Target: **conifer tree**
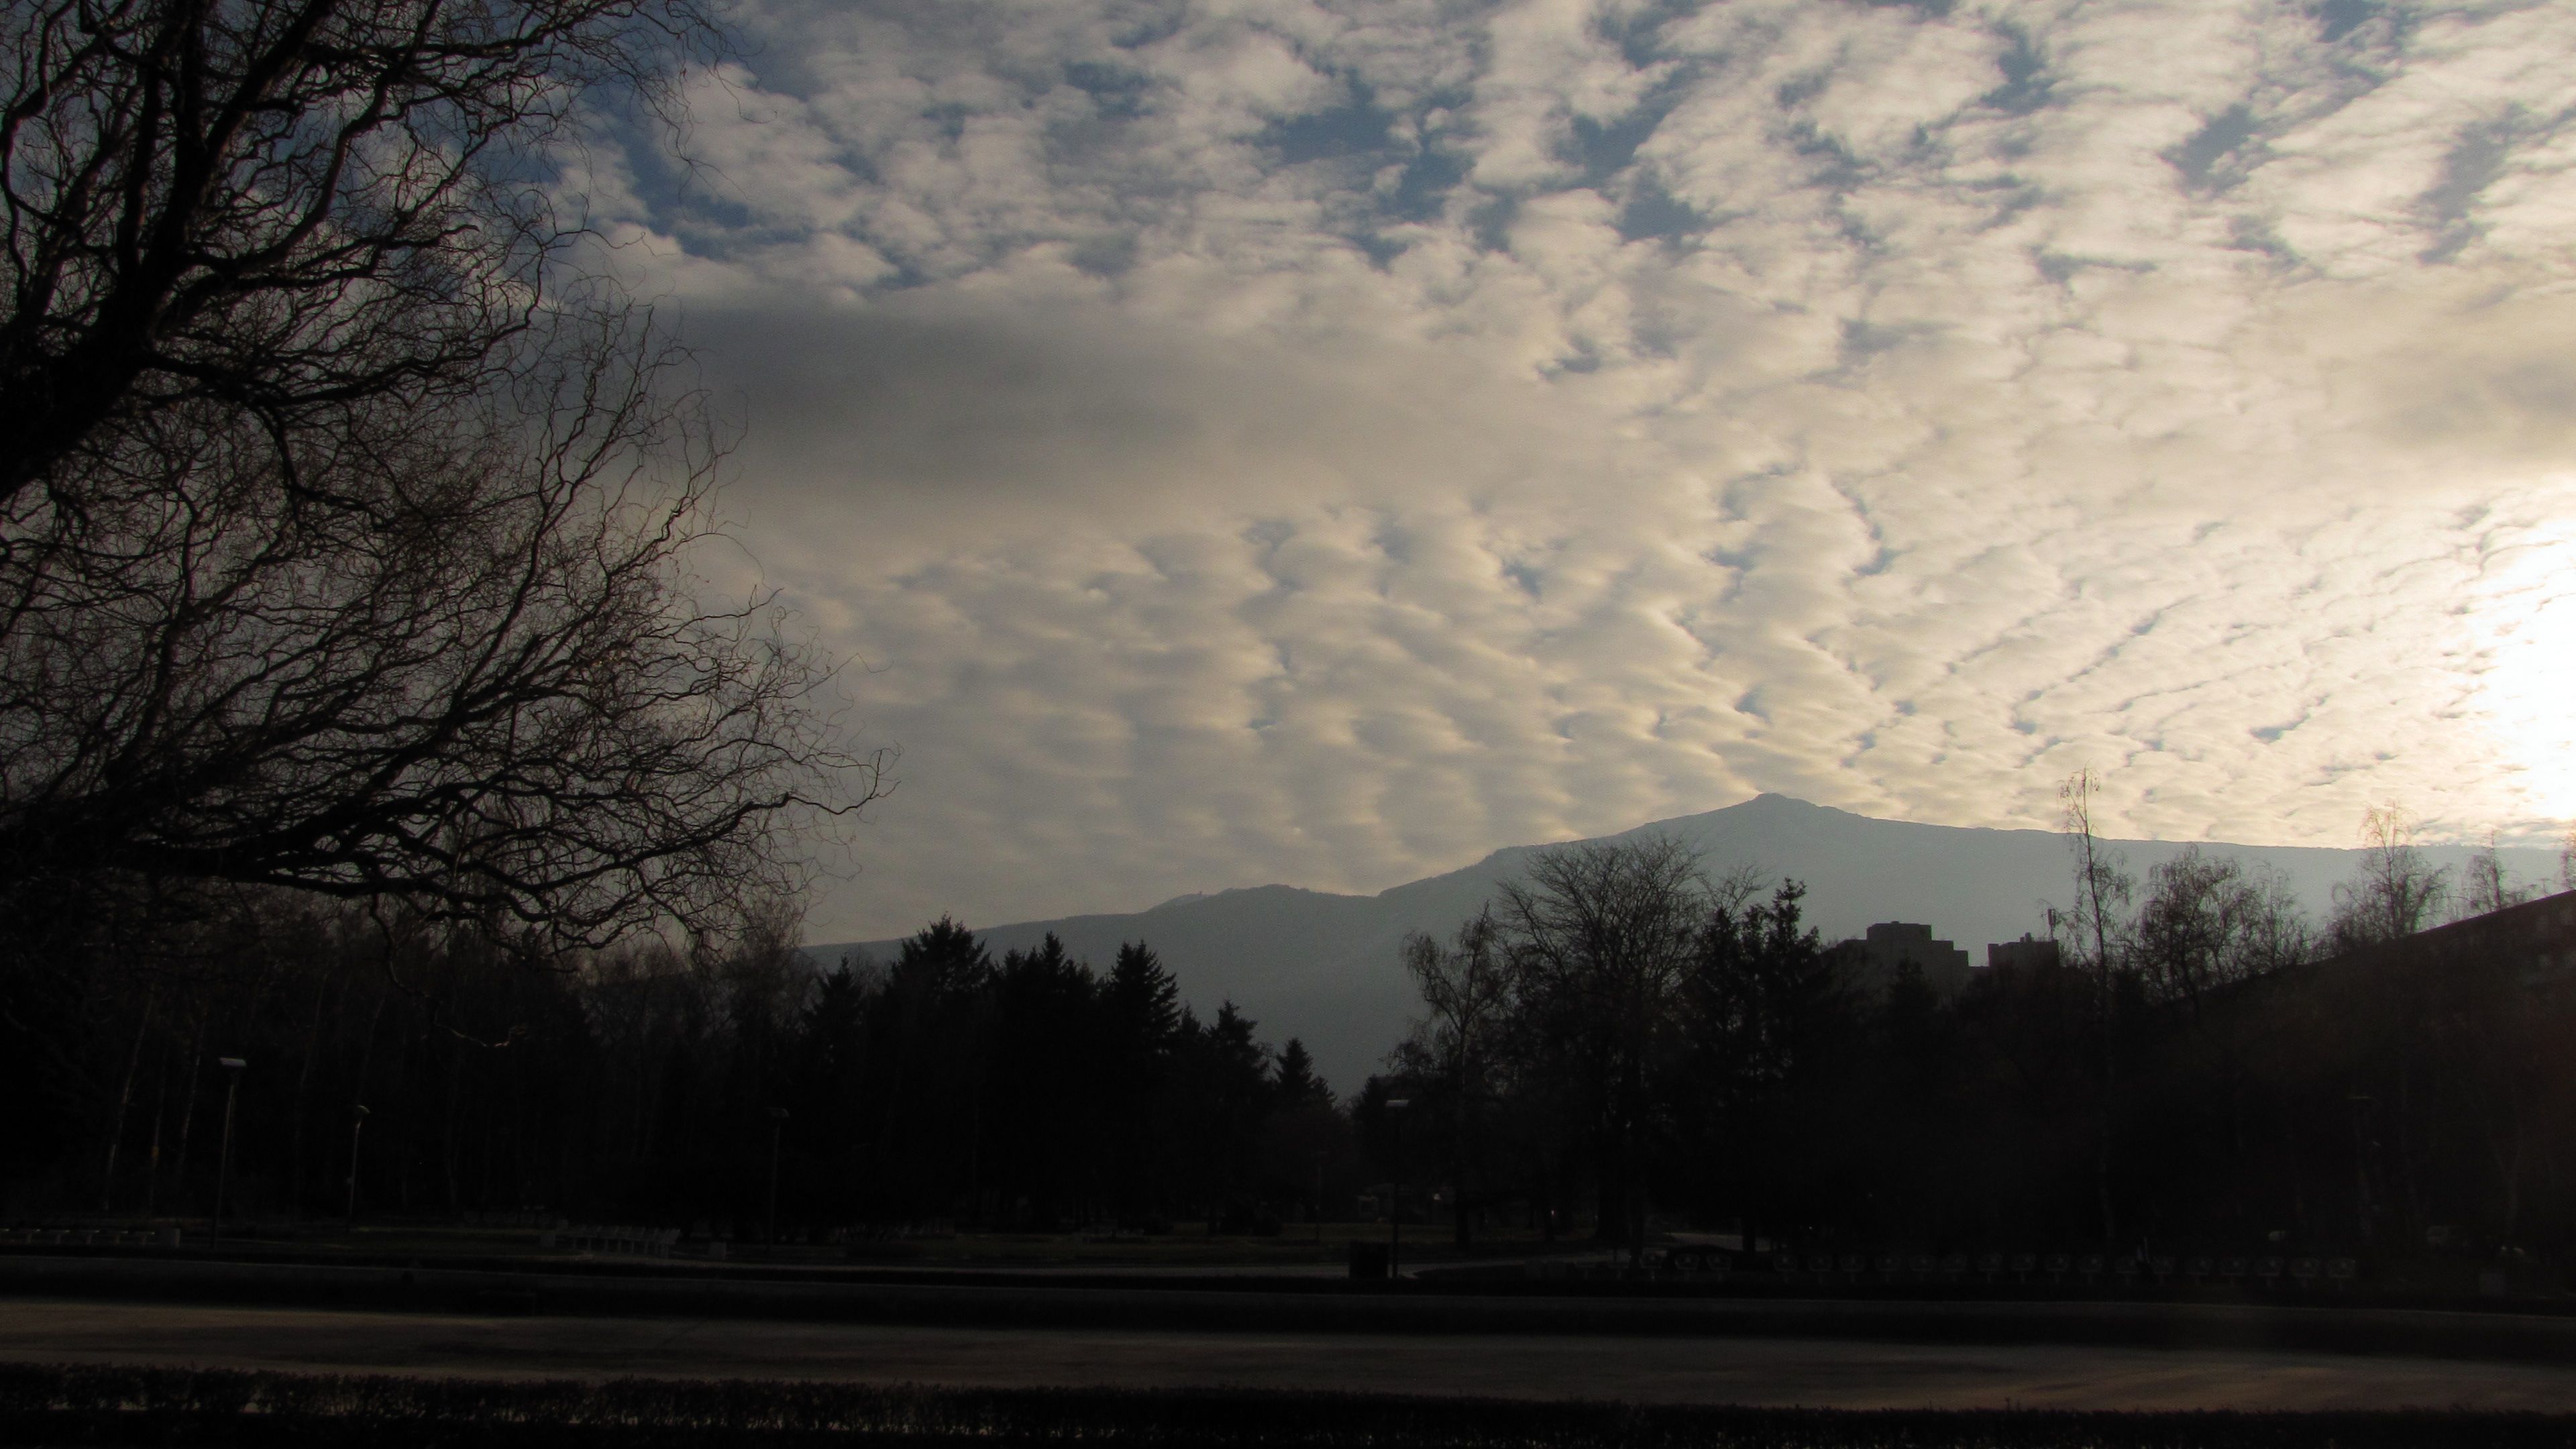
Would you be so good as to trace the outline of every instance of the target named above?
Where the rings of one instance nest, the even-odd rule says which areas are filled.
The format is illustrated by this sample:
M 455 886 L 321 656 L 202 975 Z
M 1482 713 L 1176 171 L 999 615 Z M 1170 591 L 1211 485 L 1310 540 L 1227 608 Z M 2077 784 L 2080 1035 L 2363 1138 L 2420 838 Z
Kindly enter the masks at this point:
M 1109 1197 L 1129 1218 L 1141 1218 L 1163 1196 L 1165 1151 L 1170 1135 L 1164 1094 L 1172 1053 L 1188 1023 L 1174 980 L 1149 946 L 1141 941 L 1122 945 L 1101 993 L 1103 1041 L 1097 1080 L 1101 1085 Z
M 1331 1093 L 1328 1084 L 1315 1073 L 1312 1055 L 1299 1038 L 1290 1037 L 1279 1053 L 1274 1074 L 1274 1089 L 1283 1106 L 1292 1107 L 1312 1102 L 1330 1103 Z

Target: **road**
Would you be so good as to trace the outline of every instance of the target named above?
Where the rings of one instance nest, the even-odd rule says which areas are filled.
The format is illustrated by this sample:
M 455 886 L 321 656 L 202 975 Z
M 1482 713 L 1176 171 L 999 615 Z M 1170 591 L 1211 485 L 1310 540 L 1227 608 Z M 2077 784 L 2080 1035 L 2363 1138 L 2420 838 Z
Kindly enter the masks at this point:
M 2212 1349 L 1894 1344 L 1806 1339 L 1487 1335 L 1466 1336 L 987 1329 L 637 1318 L 507 1317 L 15 1299 L 0 1299 L 0 1361 L 115 1363 L 506 1378 L 753 1377 L 984 1387 L 1219 1387 L 1862 1408 L 2365 1409 L 2461 1406 L 2488 1410 L 2576 1411 L 2576 1366 Z

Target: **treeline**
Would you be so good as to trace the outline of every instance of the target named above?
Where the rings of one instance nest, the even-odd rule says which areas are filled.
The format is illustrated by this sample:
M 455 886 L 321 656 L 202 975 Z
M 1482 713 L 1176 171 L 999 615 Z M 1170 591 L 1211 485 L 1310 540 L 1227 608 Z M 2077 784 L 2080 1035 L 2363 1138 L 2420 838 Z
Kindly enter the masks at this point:
M 1149 1229 L 1183 1220 L 1250 1232 L 1315 1214 L 1377 1213 L 1390 1180 L 1463 1242 L 1485 1227 L 1640 1246 L 1665 1227 L 1722 1229 L 1797 1248 L 2407 1252 L 2564 1255 L 2576 1216 L 2576 897 L 2521 901 L 2490 862 L 2455 883 L 2384 827 L 2326 923 L 2305 919 L 2279 880 L 2191 851 L 2135 879 L 2072 818 L 2072 895 L 2042 947 L 1948 995 L 1909 962 L 1882 974 L 1805 926 L 1800 888 L 1710 876 L 1673 842 L 1579 845 L 1546 852 L 1449 940 L 1406 943 L 1423 1012 L 1382 1073 L 1339 1104 L 1296 1040 L 1273 1049 L 1232 1005 L 1200 1018 L 1143 942 L 1096 968 L 1052 941 L 999 956 L 945 918 L 881 961 L 810 962 L 789 909 L 753 910 L 720 936 L 538 957 L 521 937 L 273 890 L 82 902 L 78 935 L 0 939 L 0 1086 L 14 1104 L 0 1211 L 202 1215 L 212 1206 L 226 1093 L 236 1087 L 232 1205 L 266 1218 L 538 1208 L 573 1216 L 761 1231 L 775 1152 L 779 1224 L 791 1235 L 928 1226 Z M 2475 919 L 2437 929 L 2454 895 Z
M 1402 1131 L 1435 1162 L 1461 1243 L 1482 1224 L 1533 1223 L 1638 1244 L 1650 1221 L 1730 1228 L 1782 1245 L 1937 1251 L 2095 1246 L 2112 1250 L 2451 1252 L 2513 1257 L 2566 1251 L 2576 1216 L 2576 911 L 2565 896 L 2524 906 L 2487 859 L 2459 894 L 2478 919 L 2432 931 L 2454 887 L 2386 820 L 2328 923 L 2305 920 L 2280 881 L 2193 850 L 2137 879 L 2092 837 L 2075 796 L 2073 906 L 2054 911 L 2055 940 L 1945 996 L 1910 961 L 1879 977 L 1802 925 L 1800 888 L 1711 879 L 1673 842 L 1574 846 L 1549 854 L 1446 943 L 1416 937 L 1406 954 L 1427 1006 L 1420 1025 L 1360 1104 L 1361 1126 L 1378 1130 L 1389 1098 L 1409 1103 Z
M 944 919 L 910 939 L 891 962 L 848 961 L 819 973 L 796 947 L 791 913 L 754 916 L 724 944 L 684 950 L 659 942 L 540 963 L 482 934 L 279 893 L 250 893 L 144 941 L 71 943 L 5 977 L 0 1048 L 20 1130 L 7 1139 L 7 1211 L 199 1216 L 212 1210 L 226 1093 L 235 1089 L 231 1211 L 273 1218 L 517 1209 L 762 1231 L 775 1144 L 781 1229 L 797 1233 L 931 1226 L 1154 1228 L 1186 1215 L 1245 1230 L 1312 1213 L 1320 1187 L 1350 1193 L 1348 1124 L 1298 1041 L 1273 1051 L 1231 1004 L 1202 1021 L 1145 943 L 1127 945 L 1105 972 L 1068 957 L 1056 941 L 995 960 L 968 930 Z

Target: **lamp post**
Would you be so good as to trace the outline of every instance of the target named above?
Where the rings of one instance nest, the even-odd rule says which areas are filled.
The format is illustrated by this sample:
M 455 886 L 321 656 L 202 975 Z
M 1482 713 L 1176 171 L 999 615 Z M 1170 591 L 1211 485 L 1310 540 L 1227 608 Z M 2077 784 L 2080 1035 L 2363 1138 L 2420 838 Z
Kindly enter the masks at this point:
M 773 1129 L 768 1191 L 767 1222 L 767 1241 L 773 1246 L 777 1243 L 776 1224 L 780 1155 L 783 1125 L 789 1114 L 785 1107 L 773 1106 L 768 1109 Z
M 1386 1103 L 1392 1125 L 1394 1148 L 1390 1187 L 1390 1236 L 1388 1262 L 1388 1275 L 1390 1286 L 1399 1280 L 1400 1273 L 1401 1178 L 1403 1169 L 1401 1130 L 1403 1115 L 1411 1106 L 1410 1099 L 1389 1099 Z
M 360 1141 L 364 1124 L 371 1110 L 362 1103 L 354 1104 L 351 1154 L 348 1173 L 345 1217 L 349 1226 L 354 1227 L 358 1182 Z
M 237 1087 L 247 1064 L 244 1058 L 220 1057 L 219 1064 L 226 1074 L 227 1086 L 222 1139 L 219 1157 L 218 1185 L 214 1205 L 211 1239 L 219 1242 L 223 1220 L 230 1161 L 230 1152 Z
M 1315 1190 L 1313 1211 L 1316 1229 L 1316 1239 L 1320 1250 L 1324 1240 L 1323 1233 L 1326 1150 L 1318 1149 L 1313 1154 L 1315 1162 Z

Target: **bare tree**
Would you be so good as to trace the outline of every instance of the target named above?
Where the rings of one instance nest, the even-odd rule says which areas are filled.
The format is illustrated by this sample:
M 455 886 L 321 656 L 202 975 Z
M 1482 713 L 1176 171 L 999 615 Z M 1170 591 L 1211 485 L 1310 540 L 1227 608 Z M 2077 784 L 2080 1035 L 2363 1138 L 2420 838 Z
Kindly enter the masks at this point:
M 2050 907 L 2047 919 L 2069 957 L 2091 976 L 2096 1033 L 2095 1171 L 2097 1203 L 2104 1243 L 2115 1241 L 2117 1225 L 2111 1179 L 2114 1150 L 2114 1101 L 2117 1085 L 2117 1013 L 2120 975 L 2128 968 L 2124 959 L 2129 944 L 2125 913 L 2135 885 L 2120 854 L 2104 849 L 2095 831 L 2092 803 L 2102 787 L 2098 775 L 2088 766 L 2066 780 L 2060 790 L 2065 828 L 2075 864 L 2075 902 L 2069 912 Z
M 2309 930 L 2286 881 L 2278 872 L 2248 869 L 2239 859 L 2209 856 L 2194 845 L 2175 858 L 2149 869 L 2146 895 L 2132 927 L 2134 958 L 2158 997 L 2183 1003 L 2195 1020 L 2209 991 L 2300 962 L 2309 951 Z
M 1533 858 L 1524 878 L 1503 887 L 1495 914 L 1516 972 L 1526 1021 L 1561 1064 L 1591 1122 L 1602 1237 L 1627 1243 L 1634 1259 L 1642 1260 L 1645 1209 L 1641 1159 L 1650 1110 L 1649 1088 L 1653 1058 L 1672 1048 L 1701 927 L 1716 902 L 1696 853 L 1676 839 L 1651 837 L 1629 842 L 1590 842 L 1544 851 Z
M 2230 1160 L 2240 1172 L 2247 1158 L 2248 1053 L 2243 1012 L 2209 1012 L 2210 999 L 2229 987 L 2303 963 L 2313 955 L 2313 932 L 2284 875 L 2234 858 L 2210 856 L 2194 846 L 2149 870 L 2145 895 L 2129 931 L 2131 957 L 2150 995 L 2182 1010 L 2187 1026 L 2173 1041 L 2184 1057 L 2216 1081 L 2223 1092 L 2225 1139 Z
M 2533 891 L 2514 883 L 2504 867 L 2494 833 L 2490 832 L 2484 847 L 2473 853 L 2467 865 L 2460 905 L 2463 918 L 2486 914 L 2520 904 L 2531 898 Z
M 2370 808 L 2363 819 L 2363 857 L 2351 880 L 2334 888 L 2335 910 L 2327 931 L 2337 950 L 2349 951 L 2397 941 L 2433 925 L 2450 893 L 2447 869 L 2433 866 L 2414 843 L 2414 825 L 2394 804 Z
M 668 97 L 671 62 L 715 37 L 691 0 L 540 0 L 480 5 L 342 0 L 10 0 L 0 27 L 15 58 L 0 119 L 0 256 L 10 291 L 0 326 L 0 884 L 23 908 L 66 878 L 118 872 L 299 887 L 595 943 L 656 919 L 708 925 L 787 885 L 779 832 L 809 812 L 853 809 L 877 791 L 882 760 L 844 752 L 817 693 L 828 671 L 785 638 L 764 599 L 709 606 L 688 561 L 705 536 L 717 438 L 649 316 L 561 269 L 574 233 L 547 201 L 552 150 L 576 139 L 578 107 L 617 80 L 650 105 Z
M 38 486 L 76 503 L 95 482 L 150 467 L 172 440 L 215 427 L 288 478 L 309 477 L 390 399 L 412 408 L 478 397 L 519 362 L 518 345 L 550 304 L 549 270 L 576 232 L 549 199 L 550 150 L 579 140 L 581 110 L 616 83 L 650 107 L 668 102 L 673 60 L 711 49 L 718 37 L 698 0 L 9 0 L 0 17 L 0 208 L 0 256 L 10 296 L 0 335 L 0 503 Z
M 1413 1027 L 1412 1044 L 1437 1075 L 1453 1106 L 1451 1153 L 1454 1239 L 1462 1247 L 1471 1243 L 1477 1118 L 1492 1094 L 1513 1001 L 1514 979 L 1490 910 L 1463 923 L 1448 946 L 1423 933 L 1409 934 L 1402 947 L 1403 960 L 1424 1002 L 1425 1014 Z
M 2063 912 L 2051 906 L 2047 914 L 2068 955 L 2105 986 L 2122 965 L 2126 912 L 2136 883 L 2120 853 L 2105 848 L 2097 835 L 2091 805 L 2102 789 L 2100 777 L 2088 766 L 2068 778 L 2060 787 L 2063 825 L 2074 860 L 2075 894 L 2073 906 Z

